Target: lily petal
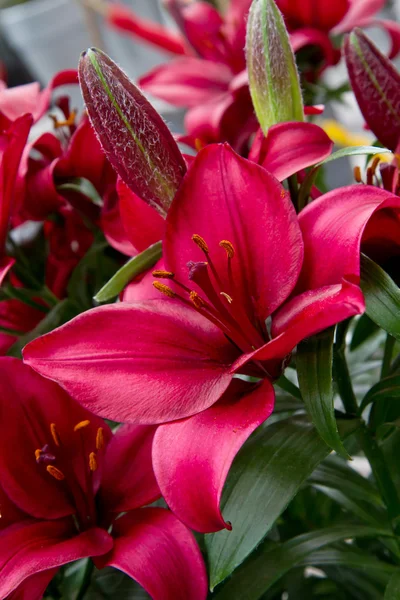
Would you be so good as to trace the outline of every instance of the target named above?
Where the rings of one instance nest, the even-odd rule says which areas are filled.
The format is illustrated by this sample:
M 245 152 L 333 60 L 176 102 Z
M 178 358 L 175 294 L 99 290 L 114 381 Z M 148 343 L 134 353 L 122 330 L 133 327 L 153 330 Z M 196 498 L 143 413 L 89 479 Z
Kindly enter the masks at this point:
M 273 339 L 258 350 L 243 356 L 236 362 L 233 368 L 237 371 L 245 364 L 251 360 L 266 361 L 269 373 L 274 377 L 278 376 L 282 361 L 296 346 L 300 341 L 350 317 L 364 312 L 365 306 L 363 294 L 358 286 L 344 279 L 341 285 L 328 286 L 306 292 L 289 300 L 272 318 L 272 331 Z
M 98 556 L 110 551 L 113 544 L 111 536 L 104 530 L 95 527 L 79 535 L 74 535 L 73 522 L 68 519 L 50 521 L 40 521 L 28 520 L 13 525 L 0 532 L 0 598 L 4 599 L 28 578 L 42 571 L 48 570 L 88 556 Z
M 382 236 L 382 230 L 378 225 L 379 213 L 385 213 L 397 229 L 397 246 L 400 239 L 400 198 L 386 191 L 372 186 L 353 185 L 331 191 L 314 201 L 299 214 L 299 221 L 303 234 L 305 253 L 303 268 L 297 289 L 301 291 L 327 285 L 339 283 L 343 277 L 350 277 L 355 281 L 359 281 L 360 269 L 360 254 L 365 228 L 370 222 L 368 238 L 371 247 L 376 236 L 378 246 L 386 245 L 389 251 L 395 244 L 395 240 Z
M 210 258 L 221 280 L 223 291 L 230 289 L 226 251 L 218 245 L 223 239 L 233 243 L 235 254 L 231 261 L 232 275 L 234 286 L 231 296 L 252 314 L 256 311 L 262 321 L 287 298 L 294 286 L 301 267 L 303 250 L 301 237 L 294 209 L 288 195 L 278 181 L 261 167 L 239 156 L 226 145 L 211 145 L 200 152 L 190 167 L 175 197 L 168 214 L 164 253 L 166 268 L 176 274 L 176 279 L 186 283 L 188 279 L 187 263 L 191 261 L 205 261 L 205 256 L 192 240 L 193 233 L 202 236 L 208 245 Z
M 45 591 L 48 585 L 58 571 L 58 567 L 53 569 L 48 569 L 25 579 L 11 594 L 7 596 L 7 600 L 42 600 Z
M 205 600 L 207 593 L 207 578 L 204 564 L 200 551 L 192 534 L 171 512 L 161 508 L 143 508 L 128 513 L 116 521 L 113 529 L 114 541 L 113 549 L 104 565 L 112 566 L 126 573 L 144 587 L 154 600 Z
M 114 420 L 147 424 L 153 424 L 185 417 L 201 411 L 213 404 L 227 388 L 231 379 L 228 369 L 238 354 L 218 328 L 194 310 L 181 304 L 178 299 L 169 301 L 165 298 L 142 305 L 122 304 L 97 308 L 80 315 L 63 326 L 44 336 L 36 339 L 25 347 L 24 354 L 25 361 L 41 374 L 57 381 L 85 406 L 99 414 Z
M 253 385 L 235 378 L 228 389 L 219 401 L 207 410 L 191 418 L 160 426 L 156 433 L 153 448 L 153 460 L 155 473 L 163 495 L 169 507 L 190 528 L 203 532 L 213 532 L 224 528 L 231 529 L 231 525 L 223 519 L 219 506 L 223 487 L 233 460 L 240 448 L 254 430 L 270 416 L 274 405 L 274 393 L 272 385 L 267 379 L 260 385 Z
M 327 158 L 330 154 L 334 144 L 322 128 L 311 123 L 301 122 L 288 122 L 275 125 L 270 128 L 266 137 L 259 134 L 254 143 L 249 158 L 259 163 L 264 167 L 280 181 L 301 170 Z
M 120 427 L 109 443 L 104 460 L 103 473 L 99 493 L 100 503 L 105 510 L 116 513 L 124 512 L 141 507 L 154 501 L 160 496 L 160 491 L 153 471 L 151 455 L 151 450 L 156 427 L 152 426 L 125 425 Z

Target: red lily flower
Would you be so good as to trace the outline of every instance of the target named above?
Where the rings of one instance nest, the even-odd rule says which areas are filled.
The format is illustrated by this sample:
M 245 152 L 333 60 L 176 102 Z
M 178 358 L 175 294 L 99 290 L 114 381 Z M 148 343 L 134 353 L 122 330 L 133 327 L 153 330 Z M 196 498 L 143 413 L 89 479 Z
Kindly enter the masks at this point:
M 207 586 L 204 564 L 192 534 L 169 511 L 159 508 L 140 508 L 159 497 L 159 490 L 151 467 L 151 448 L 155 428 L 147 426 L 124 426 L 113 436 L 106 424 L 79 405 L 54 383 L 43 379 L 17 359 L 3 357 L 0 361 L 0 410 L 1 454 L 0 458 L 2 519 L 6 521 L 0 531 L 0 598 L 4 599 L 14 592 L 16 598 L 22 597 L 21 586 L 31 600 L 39 599 L 59 566 L 84 557 L 94 557 L 97 567 L 113 566 L 133 577 L 156 599 L 205 599 Z
M 393 258 L 400 256 L 400 198 L 385 190 L 367 185 L 353 185 L 329 192 L 311 203 L 299 214 L 299 223 L 302 230 L 305 247 L 305 255 L 302 273 L 300 277 L 300 285 L 313 289 L 323 285 L 330 285 L 340 282 L 343 276 L 357 283 L 360 278 L 360 252 L 364 252 L 374 260 L 384 265 Z M 331 248 L 335 248 L 336 252 L 332 254 Z
M 385 5 L 385 0 L 339 0 L 335 2 L 328 0 L 303 0 L 299 2 L 295 0 L 277 0 L 277 4 L 284 16 L 288 29 L 291 34 L 291 42 L 294 50 L 297 51 L 306 46 L 316 46 L 321 51 L 323 58 L 323 67 L 336 64 L 340 58 L 340 52 L 334 48 L 329 36 L 341 34 L 351 31 L 355 27 L 380 26 L 390 35 L 392 45 L 390 53 L 391 58 L 397 55 L 400 49 L 400 26 L 394 22 L 375 18 L 376 13 L 380 11 Z
M 190 109 L 185 117 L 185 127 L 190 145 L 197 143 L 197 147 L 220 141 L 227 141 L 238 151 L 245 148 L 249 137 L 256 129 L 257 125 L 244 71 L 246 66 L 244 53 L 246 28 L 246 17 L 252 0 L 231 0 L 224 17 L 207 2 L 187 2 L 180 0 L 168 0 L 167 5 L 183 35 L 172 34 L 169 30 L 158 27 L 156 36 L 154 24 L 145 22 L 132 12 L 118 4 L 109 5 L 107 12 L 108 23 L 131 33 L 145 42 L 153 44 L 178 56 L 173 61 L 156 68 L 140 79 L 139 83 L 147 92 L 176 106 L 181 106 Z
M 283 186 L 261 167 L 236 155 L 229 147 L 214 145 L 201 151 L 188 170 L 167 215 L 164 243 L 165 270 L 153 274 L 164 280 L 154 282 L 161 299 L 150 302 L 105 306 L 88 311 L 51 333 L 28 344 L 24 352 L 25 360 L 40 373 L 57 381 L 82 403 L 103 416 L 141 423 L 161 423 L 191 417 L 190 422 L 182 421 L 161 427 L 157 437 L 160 449 L 155 448 L 157 476 L 168 503 L 184 522 L 201 531 L 214 531 L 226 526 L 217 506 L 227 470 L 238 449 L 256 427 L 269 416 L 274 401 L 270 379 L 279 375 L 287 357 L 300 340 L 363 310 L 363 297 L 358 287 L 348 282 L 303 293 L 287 301 L 297 281 L 303 258 L 303 243 L 295 211 Z M 193 469 L 193 480 L 209 481 L 204 491 L 191 494 L 194 504 L 186 503 L 180 490 L 187 487 L 171 485 L 184 463 Z M 249 374 L 265 380 L 259 385 L 231 383 L 236 373 Z M 192 436 L 193 442 L 187 449 L 186 440 L 197 423 L 205 436 Z M 166 433 L 164 442 L 163 428 L 174 427 L 174 435 Z M 264 323 L 272 314 L 270 332 Z M 215 444 L 215 436 L 222 438 Z
M 32 117 L 28 115 L 21 116 L 12 122 L 0 112 L 0 284 L 15 261 L 5 256 L 5 246 L 12 206 L 15 182 L 19 165 L 32 123 Z

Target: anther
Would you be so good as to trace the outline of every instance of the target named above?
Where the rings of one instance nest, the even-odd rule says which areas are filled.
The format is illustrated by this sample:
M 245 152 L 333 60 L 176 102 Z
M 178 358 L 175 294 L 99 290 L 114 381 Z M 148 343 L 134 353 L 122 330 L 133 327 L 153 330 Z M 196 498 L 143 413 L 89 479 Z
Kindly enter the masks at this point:
M 162 270 L 156 270 L 152 272 L 152 276 L 155 277 L 159 278 L 172 279 L 174 278 L 174 273 L 168 271 Z
M 153 281 L 153 285 L 158 291 L 162 293 L 166 296 L 171 298 L 175 298 L 176 295 L 174 291 L 168 286 L 158 281 Z
M 51 465 L 48 465 L 46 468 L 47 472 L 58 481 L 61 481 L 65 479 L 65 476 L 63 472 L 57 468 Z
M 200 309 L 205 307 L 206 303 L 197 292 L 193 291 L 191 291 L 189 296 L 191 300 L 195 307 L 195 308 Z
M 361 170 L 359 166 L 355 166 L 353 170 L 353 172 L 354 178 L 357 183 L 362 183 L 362 181 Z
M 203 237 L 197 234 L 193 234 L 195 235 L 192 235 L 192 239 L 197 246 L 206 254 L 210 253 L 209 252 L 209 249 L 207 244 Z
M 373 183 L 373 178 L 374 174 L 370 166 L 369 168 L 368 166 L 367 171 L 367 185 L 372 185 Z
M 35 452 L 35 458 L 37 463 L 39 460 L 39 458 L 43 452 L 44 451 L 40 449 L 36 449 Z
M 220 292 L 220 295 L 224 296 L 230 305 L 233 301 L 232 297 L 228 295 L 228 294 L 224 292 Z
M 57 447 L 60 447 L 61 444 L 59 435 L 57 431 L 56 427 L 54 423 L 51 423 L 50 426 L 50 430 L 54 443 Z
M 93 472 L 97 470 L 98 466 L 97 457 L 95 452 L 91 452 L 89 455 L 89 470 Z
M 103 449 L 104 447 L 104 435 L 103 428 L 99 427 L 96 434 L 96 449 L 99 450 Z
M 380 157 L 379 156 L 375 156 L 372 162 L 371 167 L 370 167 L 373 174 L 375 174 L 376 170 L 377 167 L 380 161 Z
M 219 246 L 225 249 L 226 252 L 229 259 L 231 259 L 234 257 L 235 251 L 233 244 L 230 241 L 226 240 L 222 240 L 221 242 L 220 240 Z
M 75 432 L 82 429 L 88 427 L 86 426 L 90 425 L 90 420 L 85 420 L 78 422 L 74 427 L 74 432 Z

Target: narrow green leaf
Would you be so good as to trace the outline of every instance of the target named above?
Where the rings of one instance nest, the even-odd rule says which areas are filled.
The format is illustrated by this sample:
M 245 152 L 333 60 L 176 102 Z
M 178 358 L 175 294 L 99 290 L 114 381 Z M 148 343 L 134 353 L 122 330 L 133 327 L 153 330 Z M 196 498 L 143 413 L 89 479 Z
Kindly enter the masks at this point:
M 340 548 L 325 548 L 316 551 L 307 556 L 300 564 L 303 566 L 311 566 L 323 567 L 327 565 L 341 565 L 351 569 L 359 569 L 364 571 L 373 570 L 381 571 L 383 573 L 391 574 L 397 571 L 396 566 L 378 559 L 374 556 L 368 553 L 350 545 L 344 545 Z
M 300 390 L 310 417 L 320 435 L 327 445 L 345 458 L 348 458 L 348 454 L 343 445 L 339 436 L 334 411 L 334 396 L 332 382 L 334 327 L 302 342 L 298 346 L 296 360 Z
M 72 192 L 80 194 L 84 196 L 91 202 L 97 206 L 101 207 L 103 206 L 103 202 L 96 189 L 93 185 L 88 179 L 81 177 L 77 177 L 66 180 L 61 184 L 57 185 L 57 189 L 62 196 L 63 192 Z
M 296 417 L 280 421 L 264 428 L 242 448 L 234 462 L 225 487 L 221 504 L 224 517 L 232 523 L 233 528 L 231 532 L 223 531 L 206 536 L 206 544 L 210 569 L 210 583 L 212 588 L 225 579 L 253 550 L 265 536 L 292 499 L 301 485 L 310 475 L 318 464 L 329 454 L 330 450 L 311 424 L 304 418 Z M 351 434 L 358 426 L 358 420 L 346 420 L 341 425 L 343 433 Z
M 365 255 L 361 255 L 361 281 L 360 286 L 365 296 L 366 304 L 366 313 L 376 324 L 398 340 L 400 340 L 400 290 L 387 273 L 377 264 Z
M 400 600 L 400 568 L 397 568 L 396 572 L 392 576 L 386 589 L 385 593 L 384 600 Z
M 242 565 L 220 592 L 215 596 L 216 600 L 257 600 L 280 578 L 292 568 L 305 560 L 307 556 L 325 546 L 349 538 L 370 537 L 374 538 L 378 537 L 393 536 L 392 532 L 380 528 L 358 525 L 347 524 L 345 525 L 338 525 L 300 535 L 288 541 L 270 548 L 268 544 L 257 553 Z
M 369 404 L 378 400 L 393 399 L 400 398 L 400 375 L 394 375 L 383 379 L 373 386 L 367 393 L 364 397 L 360 406 L 360 415 L 363 411 Z
M 262 130 L 266 134 L 269 127 L 280 122 L 304 120 L 303 104 L 299 79 L 294 56 L 282 15 L 273 0 L 253 0 L 248 17 L 246 46 L 247 68 L 249 76 L 249 86 L 255 111 Z
M 162 257 L 162 245 L 161 241 L 154 244 L 138 255 L 132 258 L 122 267 L 116 273 L 101 289 L 93 299 L 97 302 L 106 302 L 118 296 L 119 294 L 131 280 L 153 266 Z

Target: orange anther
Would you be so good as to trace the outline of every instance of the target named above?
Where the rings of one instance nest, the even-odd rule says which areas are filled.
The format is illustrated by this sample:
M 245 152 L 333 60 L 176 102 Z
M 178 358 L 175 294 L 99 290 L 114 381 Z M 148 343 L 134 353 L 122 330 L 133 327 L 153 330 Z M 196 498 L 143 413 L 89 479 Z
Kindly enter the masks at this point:
M 96 449 L 99 450 L 103 449 L 104 445 L 104 435 L 103 428 L 99 427 L 101 428 L 98 428 L 96 436 Z
M 197 292 L 193 291 L 191 291 L 189 295 L 190 299 L 196 308 L 199 309 L 206 307 L 206 303 Z
M 175 298 L 176 295 L 174 291 L 168 286 L 158 281 L 153 281 L 153 286 L 160 292 L 168 297 L 173 298 Z
M 233 301 L 232 297 L 226 293 L 224 292 L 220 292 L 220 295 L 224 296 L 230 305 Z
M 53 477 L 57 480 L 61 481 L 65 479 L 65 476 L 62 471 L 55 467 L 51 465 L 48 465 L 46 468 L 47 472 Z
M 86 428 L 89 424 L 90 426 L 90 420 L 85 420 L 78 422 L 74 427 L 74 432 L 75 432 L 81 429 Z
M 370 167 L 373 174 L 375 174 L 376 170 L 377 167 L 380 161 L 380 157 L 379 156 L 375 156 L 372 162 L 371 167 Z
M 50 426 L 50 430 L 54 443 L 57 447 L 60 447 L 61 444 L 59 435 L 57 431 L 56 427 L 54 423 L 51 423 Z
M 192 239 L 197 246 L 206 254 L 210 253 L 209 252 L 209 249 L 207 244 L 203 237 L 197 234 L 192 235 Z
M 39 458 L 43 452 L 41 449 L 36 449 L 35 452 L 35 458 L 38 463 Z
M 227 254 L 228 258 L 232 259 L 235 253 L 235 250 L 233 245 L 230 241 L 226 240 L 222 240 L 219 244 L 220 247 L 224 248 Z
M 168 271 L 162 270 L 156 270 L 152 272 L 152 276 L 155 277 L 160 278 L 173 279 L 174 277 L 174 273 Z
M 97 457 L 95 452 L 91 452 L 89 455 L 89 470 L 93 472 L 97 470 L 98 466 Z
M 355 166 L 353 172 L 355 181 L 358 183 L 362 183 L 362 181 L 361 170 L 359 166 Z

